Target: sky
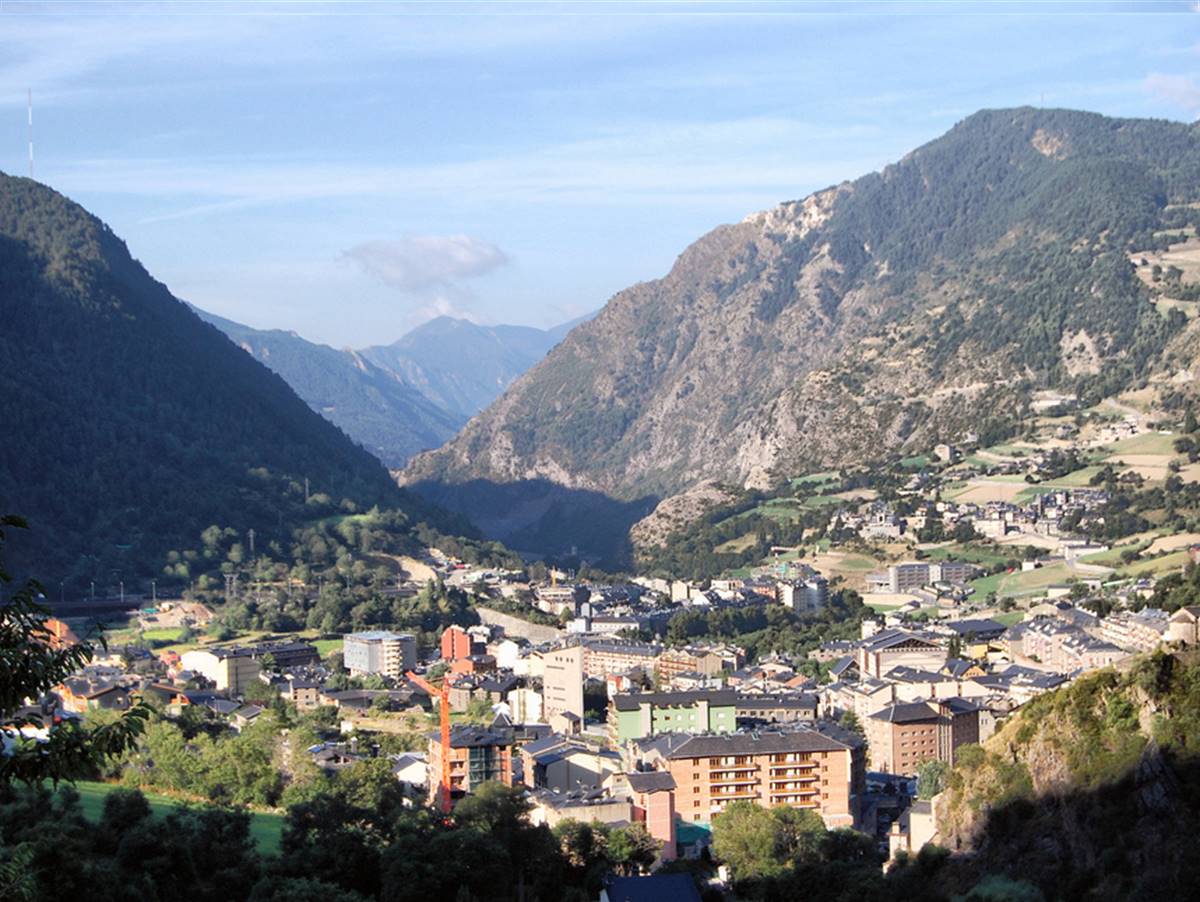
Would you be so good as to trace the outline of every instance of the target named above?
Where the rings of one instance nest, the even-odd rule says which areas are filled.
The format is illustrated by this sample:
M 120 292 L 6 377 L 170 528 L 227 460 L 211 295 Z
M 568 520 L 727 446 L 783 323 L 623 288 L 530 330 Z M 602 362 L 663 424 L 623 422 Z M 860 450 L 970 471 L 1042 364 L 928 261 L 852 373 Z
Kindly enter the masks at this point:
M 888 165 L 980 108 L 1031 105 L 1087 109 L 1111 115 L 1196 120 L 1200 115 L 1200 10 L 1184 2 L 788 2 L 580 0 L 576 2 L 73 2 L 0 0 L 0 171 L 28 175 L 27 97 L 33 91 L 35 178 L 72 197 L 107 222 L 152 273 L 183 300 L 254 327 L 287 329 L 337 347 L 388 343 L 436 314 L 548 327 L 598 308 L 618 290 L 665 274 L 686 245 L 716 226 Z

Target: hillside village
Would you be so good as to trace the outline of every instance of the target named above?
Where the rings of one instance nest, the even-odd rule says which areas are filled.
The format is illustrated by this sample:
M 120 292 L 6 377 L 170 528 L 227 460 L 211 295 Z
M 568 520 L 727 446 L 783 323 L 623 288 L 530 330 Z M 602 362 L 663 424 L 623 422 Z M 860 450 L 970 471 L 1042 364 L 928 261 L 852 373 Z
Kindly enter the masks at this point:
M 771 547 L 762 562 L 713 578 L 686 580 L 650 575 L 598 580 L 555 569 L 485 567 L 430 549 L 421 575 L 469 596 L 479 623 L 446 626 L 433 647 L 414 634 L 383 628 L 332 637 L 302 633 L 211 639 L 220 614 L 196 601 L 167 601 L 146 610 L 94 662 L 36 704 L 60 717 L 78 718 L 148 700 L 171 718 L 199 718 L 210 731 L 243 732 L 279 704 L 321 718 L 320 740 L 306 750 L 312 765 L 330 775 L 385 756 L 412 803 L 451 806 L 491 780 L 525 789 L 534 823 L 642 824 L 654 841 L 659 862 L 708 856 L 713 819 L 736 800 L 811 809 L 830 827 L 850 827 L 872 836 L 884 856 L 914 853 L 940 835 L 932 798 L 963 747 L 983 743 L 1030 700 L 1140 653 L 1199 644 L 1200 605 L 1161 606 L 1165 585 L 1192 582 L 1200 564 L 1200 535 L 1155 527 L 1099 540 L 1117 493 L 1173 479 L 1195 481 L 1188 436 L 1153 430 L 1131 415 L 1078 426 L 1050 421 L 1050 440 L 983 449 L 967 441 L 900 464 L 901 481 L 889 502 L 870 489 L 826 494 L 824 535 L 817 542 Z M 771 625 L 811 629 L 792 647 L 772 646 Z M 51 621 L 55 643 L 80 642 L 71 624 Z M 146 636 L 164 636 L 170 647 L 154 649 Z M 779 498 L 762 502 L 779 514 Z

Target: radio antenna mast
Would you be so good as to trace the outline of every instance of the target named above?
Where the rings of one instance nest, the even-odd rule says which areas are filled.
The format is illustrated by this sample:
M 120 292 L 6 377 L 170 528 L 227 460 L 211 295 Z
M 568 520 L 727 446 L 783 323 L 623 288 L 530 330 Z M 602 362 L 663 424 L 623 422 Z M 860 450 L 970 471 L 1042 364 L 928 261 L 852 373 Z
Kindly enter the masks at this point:
M 31 87 L 28 91 L 28 145 L 29 167 L 29 177 L 32 181 L 34 177 L 34 154 L 33 131 L 33 119 L 32 92 Z

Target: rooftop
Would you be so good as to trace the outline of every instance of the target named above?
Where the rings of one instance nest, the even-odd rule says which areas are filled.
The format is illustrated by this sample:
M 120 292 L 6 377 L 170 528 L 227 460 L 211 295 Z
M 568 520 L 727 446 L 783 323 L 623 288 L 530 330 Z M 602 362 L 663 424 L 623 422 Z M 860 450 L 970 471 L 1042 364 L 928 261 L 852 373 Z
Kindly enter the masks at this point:
M 612 700 L 617 711 L 637 711 L 644 702 L 659 707 L 692 706 L 703 701 L 711 705 L 730 706 L 736 704 L 736 693 L 731 690 L 694 690 L 694 691 L 660 692 L 621 694 L 614 696 Z

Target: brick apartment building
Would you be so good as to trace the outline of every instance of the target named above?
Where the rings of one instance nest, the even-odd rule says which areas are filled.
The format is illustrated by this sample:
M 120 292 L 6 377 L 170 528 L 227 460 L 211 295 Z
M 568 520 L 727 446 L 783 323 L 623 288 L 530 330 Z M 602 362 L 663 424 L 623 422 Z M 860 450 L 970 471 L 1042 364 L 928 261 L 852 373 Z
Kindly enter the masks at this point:
M 450 751 L 452 799 L 457 799 L 471 792 L 485 781 L 497 781 L 509 786 L 513 785 L 512 753 L 515 741 L 512 727 L 496 723 L 490 726 L 457 725 L 451 730 Z M 440 776 L 442 772 L 443 749 L 438 732 L 430 735 L 428 754 L 429 801 L 432 805 L 437 797 Z
M 957 748 L 965 744 L 979 742 L 979 706 L 961 697 L 926 701 L 900 702 L 890 705 L 868 717 L 865 725 L 870 753 L 871 770 L 887 773 L 910 775 L 915 774 L 923 762 L 937 759 L 953 765 Z
M 858 821 L 860 797 L 865 790 L 865 760 L 862 740 L 847 731 L 828 726 L 822 729 L 798 728 L 784 731 L 692 736 L 669 735 L 643 741 L 639 749 L 643 763 L 669 773 L 675 784 L 674 808 L 683 821 L 708 823 L 732 801 L 749 800 L 768 808 L 779 805 L 816 810 L 830 827 L 853 826 Z

